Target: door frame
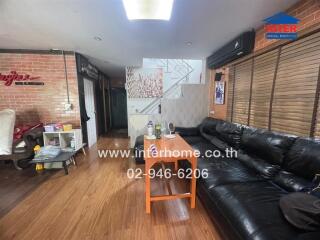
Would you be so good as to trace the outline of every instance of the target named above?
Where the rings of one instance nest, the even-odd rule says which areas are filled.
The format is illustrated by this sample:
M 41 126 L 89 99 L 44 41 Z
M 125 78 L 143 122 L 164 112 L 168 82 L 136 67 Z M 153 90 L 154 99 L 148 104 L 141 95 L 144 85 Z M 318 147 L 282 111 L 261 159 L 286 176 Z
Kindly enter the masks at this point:
M 97 109 L 96 103 L 95 88 L 95 80 L 92 79 L 88 77 L 84 77 L 82 78 L 83 80 L 83 86 L 84 88 L 84 83 L 86 80 L 92 82 L 93 88 L 93 100 L 94 104 L 95 118 L 95 130 L 97 139 L 97 141 L 99 137 L 98 133 L 98 129 L 97 114 L 96 115 Z M 89 134 L 87 126 L 87 122 L 84 124 L 86 124 L 87 132 L 86 130 L 87 136 L 87 137 L 88 143 L 89 141 L 88 134 Z M 84 103 L 85 101 L 85 89 L 84 91 Z M 88 144 L 87 142 L 88 146 L 89 146 L 89 143 Z M 97 143 L 96 141 L 95 145 Z

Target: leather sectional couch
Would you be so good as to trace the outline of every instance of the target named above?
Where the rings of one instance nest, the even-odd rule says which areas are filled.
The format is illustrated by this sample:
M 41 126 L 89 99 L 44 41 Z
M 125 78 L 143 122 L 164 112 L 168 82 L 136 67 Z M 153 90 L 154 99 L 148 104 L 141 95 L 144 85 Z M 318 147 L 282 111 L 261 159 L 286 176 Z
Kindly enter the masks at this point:
M 279 199 L 289 193 L 300 191 L 309 186 L 315 174 L 320 173 L 320 141 L 292 136 L 232 123 L 207 117 L 197 128 L 175 128 L 177 132 L 195 149 L 199 150 L 203 156 L 198 159 L 198 169 L 208 169 L 209 177 L 205 179 L 199 179 L 197 185 L 197 193 L 215 224 L 221 232 L 223 239 L 285 240 L 320 239 L 320 232 L 305 232 L 294 227 L 284 218 L 279 207 Z M 219 157 L 204 157 L 205 150 L 219 150 L 223 154 Z M 237 150 L 238 154 L 237 158 L 227 158 L 225 154 L 225 148 L 232 148 Z M 186 160 L 180 164 L 185 168 L 189 165 Z

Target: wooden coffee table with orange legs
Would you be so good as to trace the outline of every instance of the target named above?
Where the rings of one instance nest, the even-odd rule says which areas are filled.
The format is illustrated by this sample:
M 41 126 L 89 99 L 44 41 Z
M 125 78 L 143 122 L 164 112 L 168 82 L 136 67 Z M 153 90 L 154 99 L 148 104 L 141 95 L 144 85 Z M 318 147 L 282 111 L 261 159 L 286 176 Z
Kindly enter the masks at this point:
M 185 198 L 190 198 L 190 202 L 191 208 L 195 208 L 196 192 L 196 181 L 195 170 L 197 167 L 197 159 L 192 148 L 180 135 L 176 134 L 176 137 L 172 139 L 168 139 L 164 137 L 160 139 L 154 140 L 150 140 L 144 139 L 144 148 L 145 170 L 146 198 L 146 213 L 151 213 L 151 202 L 158 201 L 178 199 Z M 172 194 L 169 182 L 168 181 L 166 185 L 168 189 L 169 195 L 151 196 L 150 175 L 150 170 L 155 163 L 162 162 L 164 167 L 164 163 L 175 163 L 175 171 L 179 170 L 178 169 L 178 160 L 188 160 L 190 163 L 192 172 L 190 188 L 190 192 L 186 193 L 178 194 Z M 153 143 L 156 147 L 158 155 L 153 156 L 150 151 L 150 147 Z M 175 172 L 171 175 L 177 175 Z M 162 149 L 162 155 L 160 153 Z M 163 152 L 166 151 L 166 154 Z

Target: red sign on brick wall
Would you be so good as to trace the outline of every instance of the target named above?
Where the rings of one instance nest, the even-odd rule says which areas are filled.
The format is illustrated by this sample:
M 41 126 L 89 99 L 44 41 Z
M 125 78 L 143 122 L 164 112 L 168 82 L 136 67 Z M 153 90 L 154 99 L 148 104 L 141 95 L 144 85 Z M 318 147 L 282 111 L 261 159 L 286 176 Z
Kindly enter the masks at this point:
M 26 84 L 26 81 L 30 81 L 38 79 L 40 79 L 40 77 L 38 76 L 31 76 L 27 74 L 19 74 L 15 71 L 11 71 L 10 74 L 4 75 L 0 73 L 0 81 L 4 81 L 5 82 L 5 86 L 11 86 L 13 82 L 17 82 L 16 83 L 16 85 L 45 85 L 42 83 L 36 82 L 38 83 L 28 82 Z M 18 81 L 20 83 L 18 84 L 17 83 Z

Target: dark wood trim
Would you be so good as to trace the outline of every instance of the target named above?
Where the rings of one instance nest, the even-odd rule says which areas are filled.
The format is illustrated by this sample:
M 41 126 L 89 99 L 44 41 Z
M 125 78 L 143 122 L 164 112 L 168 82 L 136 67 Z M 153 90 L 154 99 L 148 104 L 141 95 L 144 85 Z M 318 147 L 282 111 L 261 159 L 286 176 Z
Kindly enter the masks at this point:
M 254 72 L 254 62 L 255 58 L 252 58 L 251 69 L 251 75 L 250 86 L 249 101 L 248 112 L 248 116 L 247 125 L 250 126 L 250 119 L 251 109 L 252 93 L 253 80 Z
M 278 47 L 278 52 L 276 61 L 276 65 L 275 67 L 273 79 L 272 86 L 270 101 L 269 108 L 269 115 L 268 126 L 268 130 L 271 130 L 272 116 L 273 102 L 275 89 L 275 85 L 277 76 L 278 68 L 280 60 L 280 58 L 282 47 L 280 47 L 279 49 Z
M 236 76 L 235 77 L 236 70 L 236 66 L 233 66 L 233 84 L 232 89 L 233 87 L 232 98 L 232 103 L 231 112 L 231 116 L 230 120 L 232 123 L 233 119 L 234 103 L 234 96 L 235 90 Z
M 315 94 L 315 98 L 313 112 L 311 124 L 310 133 L 310 137 L 314 137 L 315 135 L 317 121 L 318 109 L 319 105 L 320 91 L 320 67 L 319 65 L 318 77 L 317 81 L 317 85 Z
M 65 55 L 73 55 L 76 53 L 73 51 L 69 51 L 57 50 L 42 50 L 24 49 L 0 49 L 0 53 L 5 53 L 22 54 L 44 54 L 61 55 L 62 53 L 62 51 L 63 51 Z

